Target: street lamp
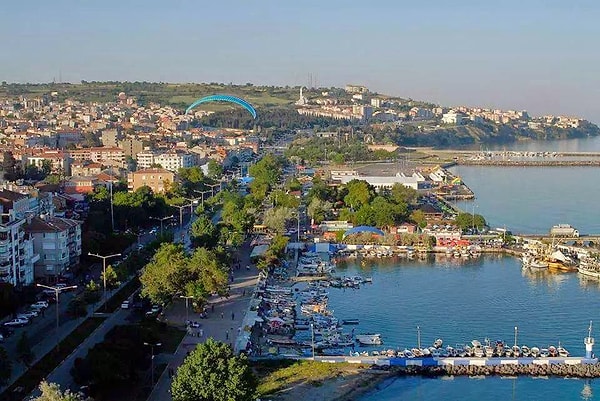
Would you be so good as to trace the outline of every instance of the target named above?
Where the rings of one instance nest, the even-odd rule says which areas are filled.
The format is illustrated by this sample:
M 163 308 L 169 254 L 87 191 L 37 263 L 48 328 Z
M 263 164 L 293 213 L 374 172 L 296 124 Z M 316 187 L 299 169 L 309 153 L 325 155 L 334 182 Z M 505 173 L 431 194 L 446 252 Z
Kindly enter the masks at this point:
M 179 208 L 179 212 L 180 218 L 179 217 L 180 223 L 180 230 L 182 227 L 183 218 L 182 211 L 183 213 L 183 208 L 187 207 L 189 205 L 183 205 L 179 206 L 177 205 L 173 205 L 171 206 Z M 193 206 L 191 202 L 189 206 L 191 207 Z
M 191 296 L 187 296 L 181 295 L 178 297 L 186 299 L 185 300 L 186 314 L 186 325 L 188 321 L 189 322 L 188 302 L 189 299 L 193 299 L 195 297 Z
M 166 220 L 173 218 L 173 215 L 169 216 L 163 217 L 156 217 L 150 216 L 150 219 L 159 220 L 160 222 L 160 233 L 162 237 L 163 231 L 163 221 Z
M 106 259 L 113 257 L 117 257 L 122 255 L 120 254 L 121 253 L 104 256 L 97 254 L 93 254 L 89 251 L 88 255 L 100 258 L 103 260 L 103 298 L 104 308 L 106 308 Z
M 56 326 L 55 330 L 56 338 L 56 349 L 59 350 L 59 295 L 61 291 L 71 289 L 76 289 L 78 286 L 55 287 L 43 285 L 38 283 L 36 286 L 45 288 L 54 291 L 55 295 L 56 317 Z
M 162 345 L 161 343 L 150 343 L 144 342 L 143 344 L 146 346 L 150 346 L 151 348 L 151 378 L 152 386 L 154 386 L 154 365 L 153 361 L 154 357 L 154 347 L 158 347 Z
M 214 188 L 217 186 L 221 186 L 221 185 L 220 181 L 219 183 L 213 184 L 205 184 L 206 186 L 211 187 L 212 196 L 214 196 Z
M 201 194 L 201 203 L 203 207 L 204 198 L 204 194 L 206 193 L 210 193 L 213 191 L 209 190 L 203 191 L 194 190 L 194 192 Z

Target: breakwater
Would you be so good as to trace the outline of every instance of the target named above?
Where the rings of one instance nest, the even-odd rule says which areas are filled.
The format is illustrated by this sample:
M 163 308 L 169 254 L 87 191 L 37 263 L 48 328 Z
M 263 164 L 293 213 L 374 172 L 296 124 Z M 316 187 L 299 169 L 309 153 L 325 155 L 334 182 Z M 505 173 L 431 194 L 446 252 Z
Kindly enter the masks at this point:
M 549 376 L 566 377 L 589 378 L 600 378 L 600 363 L 571 365 L 565 364 L 535 364 L 519 365 L 503 364 L 494 366 L 456 365 L 432 366 L 417 366 L 393 367 L 398 375 L 403 376 L 419 375 L 426 376 L 515 376 Z
M 509 167 L 507 166 L 526 167 L 573 167 L 577 166 L 588 167 L 600 167 L 600 160 L 498 160 L 490 159 L 492 160 L 483 159 L 485 160 L 469 159 L 457 160 L 457 165 L 474 166 L 502 166 Z

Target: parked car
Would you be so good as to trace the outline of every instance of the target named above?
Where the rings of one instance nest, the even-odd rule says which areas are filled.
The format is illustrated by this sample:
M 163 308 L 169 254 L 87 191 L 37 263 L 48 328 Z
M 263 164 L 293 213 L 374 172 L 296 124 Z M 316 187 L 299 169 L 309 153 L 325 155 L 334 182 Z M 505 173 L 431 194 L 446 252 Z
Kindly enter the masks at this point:
M 28 324 L 29 322 L 29 320 L 24 318 L 20 318 L 18 317 L 16 318 L 4 323 L 4 326 L 7 327 L 22 327 Z
M 32 310 L 28 310 L 17 314 L 17 317 L 28 318 L 26 319 L 31 319 L 38 316 L 40 312 Z
M 153 305 L 151 309 L 144 314 L 147 316 L 154 316 L 158 314 L 161 310 L 161 307 L 157 305 Z
M 30 306 L 33 309 L 43 309 L 48 308 L 49 305 L 47 301 L 40 301 L 36 302 Z
M 123 301 L 121 305 L 121 309 L 129 309 L 130 307 L 130 301 L 126 300 L 124 301 Z

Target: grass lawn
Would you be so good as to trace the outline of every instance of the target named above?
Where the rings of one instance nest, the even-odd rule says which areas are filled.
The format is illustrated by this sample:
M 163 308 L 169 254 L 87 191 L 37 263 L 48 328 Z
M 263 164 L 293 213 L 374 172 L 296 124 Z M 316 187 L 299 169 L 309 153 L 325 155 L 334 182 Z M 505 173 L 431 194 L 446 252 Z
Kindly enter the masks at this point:
M 185 335 L 185 330 L 170 326 L 154 320 L 146 320 L 140 323 L 140 325 L 149 329 L 156 335 L 157 339 L 162 345 L 160 349 L 160 353 L 168 353 L 173 354 L 176 350 Z
M 3 392 L 1 400 L 14 401 L 20 400 L 36 388 L 42 380 L 46 377 L 78 346 L 98 327 L 104 322 L 105 317 L 90 317 L 84 321 L 76 329 L 60 342 L 58 352 L 55 348 L 44 356 Z
M 312 361 L 288 361 L 263 361 L 255 362 L 251 365 L 259 378 L 258 392 L 262 396 L 275 393 L 296 384 L 308 382 L 318 387 L 324 380 L 340 376 L 346 372 L 355 372 L 357 369 L 369 367 L 355 364 L 343 363 L 327 363 Z

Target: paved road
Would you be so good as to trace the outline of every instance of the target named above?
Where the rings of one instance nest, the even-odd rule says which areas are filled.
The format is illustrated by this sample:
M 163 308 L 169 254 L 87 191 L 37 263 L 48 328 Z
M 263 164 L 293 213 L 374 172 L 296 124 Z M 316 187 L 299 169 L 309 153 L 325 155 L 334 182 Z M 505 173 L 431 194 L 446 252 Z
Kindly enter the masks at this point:
M 209 315 L 208 319 L 201 319 L 189 309 L 189 320 L 201 322 L 202 337 L 199 337 L 200 329 L 186 335 L 173 356 L 161 355 L 161 359 L 168 362 L 168 368 L 162 373 L 148 401 L 163 401 L 172 400 L 169 392 L 170 386 L 169 367 L 175 371 L 182 364 L 187 352 L 193 350 L 197 344 L 202 342 L 211 337 L 219 341 L 234 344 L 245 313 L 247 311 L 252 292 L 256 285 L 258 277 L 258 270 L 254 267 L 247 271 L 245 266 L 250 265 L 249 257 L 251 248 L 247 242 L 237 252 L 241 268 L 233 271 L 234 280 L 231 285 L 229 298 L 221 297 L 213 297 L 208 305 Z M 185 304 L 183 300 L 172 305 L 165 311 L 169 323 L 183 326 L 186 319 Z

